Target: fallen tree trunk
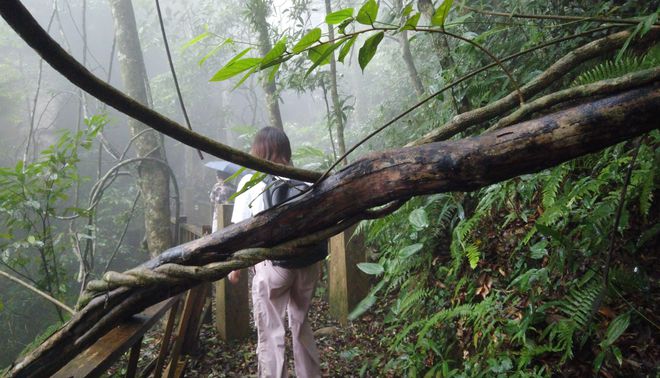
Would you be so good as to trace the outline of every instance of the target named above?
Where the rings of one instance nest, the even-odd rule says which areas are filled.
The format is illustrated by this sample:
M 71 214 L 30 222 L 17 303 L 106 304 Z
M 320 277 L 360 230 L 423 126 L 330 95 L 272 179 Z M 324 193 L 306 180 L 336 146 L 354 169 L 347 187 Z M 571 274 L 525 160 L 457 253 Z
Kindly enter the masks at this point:
M 229 259 L 234 252 L 247 248 L 273 246 L 335 226 L 341 221 L 358 217 L 370 208 L 419 195 L 451 191 L 469 191 L 523 174 L 535 172 L 648 132 L 659 127 L 657 120 L 660 113 L 660 83 L 627 91 L 475 137 L 375 153 L 361 159 L 327 179 L 297 201 L 272 209 L 252 218 L 195 241 L 169 249 L 142 266 L 152 269 L 167 263 L 186 265 L 200 265 Z M 143 309 L 198 284 L 195 279 L 170 285 L 164 284 L 133 288 L 122 287 L 95 298 L 49 339 L 13 367 L 9 374 L 16 377 L 48 376 L 122 320 Z

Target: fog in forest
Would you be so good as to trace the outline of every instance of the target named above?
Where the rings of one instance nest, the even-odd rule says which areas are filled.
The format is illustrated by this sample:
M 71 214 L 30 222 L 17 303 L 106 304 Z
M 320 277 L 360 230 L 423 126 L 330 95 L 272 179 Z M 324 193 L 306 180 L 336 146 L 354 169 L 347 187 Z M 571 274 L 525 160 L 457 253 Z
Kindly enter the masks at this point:
M 50 273 L 50 280 L 56 278 L 59 288 L 48 288 L 37 250 L 42 247 L 38 235 L 30 236 L 30 227 L 17 227 L 10 232 L 14 240 L 3 239 L 3 268 L 73 305 L 80 290 L 80 250 L 94 237 L 94 266 L 89 268 L 89 279 L 96 278 L 106 270 L 122 271 L 148 259 L 143 240 L 144 224 L 140 201 L 136 201 L 136 166 L 129 166 L 105 188 L 92 221 L 83 216 L 75 220 L 61 220 L 74 214 L 69 208 L 86 208 L 95 183 L 120 162 L 107 151 L 123 152 L 131 138 L 125 116 L 78 89 L 45 63 L 2 21 L 0 25 L 0 110 L 0 166 L 13 171 L 19 161 L 25 159 L 26 164 L 40 160 L 44 150 L 87 128 L 84 120 L 104 114 L 108 119 L 98 136 L 89 139 L 88 149 L 78 147 L 77 179 L 72 176 L 56 178 L 54 186 L 62 185 L 62 198 L 52 207 L 53 257 L 47 265 L 57 266 L 59 271 Z M 243 2 L 194 0 L 187 2 L 162 1 L 163 19 L 183 97 L 193 130 L 221 142 L 246 151 L 255 131 L 269 124 L 260 75 L 254 75 L 235 89 L 238 79 L 210 83 L 210 78 L 234 55 L 257 42 Z M 39 22 L 60 45 L 99 78 L 119 89 L 123 89 L 114 36 L 113 18 L 109 3 L 104 0 L 28 0 L 23 3 Z M 328 130 L 331 102 L 327 65 L 302 80 L 309 65 L 304 59 L 293 59 L 278 79 L 278 96 L 284 128 L 291 139 L 296 166 L 318 170 L 327 167 L 338 155 L 336 134 L 332 143 Z M 354 53 L 337 65 L 345 129 L 346 146 L 350 146 L 385 119 L 379 109 L 391 107 L 385 114 L 392 114 L 412 102 L 409 95 L 398 98 L 379 83 L 386 83 L 398 64 L 379 67 L 392 57 L 374 58 L 371 69 L 361 73 Z M 21 286 L 0 278 L 0 336 L 4 341 L 0 347 L 0 367 L 10 363 L 26 345 L 64 315 L 48 302 Z M 150 91 L 151 108 L 184 125 L 184 121 L 176 93 L 164 46 L 154 2 L 140 0 L 133 3 Z M 205 153 L 202 161 L 192 149 L 165 136 L 167 160 L 175 175 L 181 202 L 180 213 L 196 224 L 210 224 L 209 190 L 215 182 L 215 173 L 203 164 L 218 159 Z M 315 27 L 323 27 L 324 3 L 311 1 L 301 14 L 296 14 L 290 2 L 274 3 L 268 18 L 271 35 L 278 36 L 296 33 L 292 38 L 299 38 L 302 31 Z M 207 30 L 211 35 L 196 43 L 188 43 Z M 385 40 L 381 49 L 396 48 L 396 42 Z M 128 148 L 125 158 L 135 157 L 135 148 Z M 383 143 L 376 137 L 367 146 Z M 10 233 L 0 228 L 0 234 L 8 238 Z M 55 174 L 44 169 L 38 175 Z M 359 149 L 349 159 L 360 155 Z M 116 244 L 123 233 L 122 244 Z
M 0 376 L 23 354 L 43 346 L 10 371 L 53 371 L 112 326 L 198 281 L 188 280 L 129 287 L 125 275 L 102 281 L 106 272 L 124 272 L 171 250 L 147 267 L 152 275 L 181 264 L 198 273 L 197 264 L 235 270 L 290 248 L 263 249 L 312 239 L 295 253 L 324 245 L 327 229 L 337 233 L 313 294 L 308 315 L 321 351 L 322 376 L 658 376 L 660 280 L 657 271 L 660 240 L 660 133 L 657 126 L 660 51 L 657 1 L 543 1 L 359 0 L 0 0 L 0 253 Z M 282 127 L 291 140 L 293 164 L 314 178 L 332 167 L 326 179 L 297 203 L 264 213 L 241 225 L 178 249 L 169 249 L 205 235 L 219 196 L 209 196 L 220 178 L 206 164 L 220 160 L 145 126 L 81 90 L 49 65 L 9 26 L 20 2 L 58 45 L 100 80 L 187 129 L 180 96 L 194 132 L 247 153 L 256 131 L 267 126 Z M 219 323 L 230 328 L 235 323 L 218 314 L 199 339 L 205 346 L 188 371 L 211 376 L 252 375 L 257 369 L 256 338 L 223 345 Z M 93 298 L 92 303 L 67 324 L 79 300 Z M 161 339 L 156 325 L 137 344 Z M 160 26 L 164 26 L 171 53 L 169 60 Z M 250 184 L 269 179 L 255 174 Z M 179 97 L 170 63 L 181 87 Z

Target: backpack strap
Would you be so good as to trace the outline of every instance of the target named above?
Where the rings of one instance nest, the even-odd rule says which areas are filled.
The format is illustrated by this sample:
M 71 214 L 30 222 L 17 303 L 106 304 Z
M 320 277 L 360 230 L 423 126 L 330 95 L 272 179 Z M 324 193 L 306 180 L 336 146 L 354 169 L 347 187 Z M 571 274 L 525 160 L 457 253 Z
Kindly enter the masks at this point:
M 274 181 L 274 177 L 271 175 L 267 175 L 264 181 L 266 184 L 266 188 L 262 195 L 263 196 L 264 204 L 264 208 L 265 210 L 269 209 L 273 207 L 272 198 L 273 193 L 272 188 Z

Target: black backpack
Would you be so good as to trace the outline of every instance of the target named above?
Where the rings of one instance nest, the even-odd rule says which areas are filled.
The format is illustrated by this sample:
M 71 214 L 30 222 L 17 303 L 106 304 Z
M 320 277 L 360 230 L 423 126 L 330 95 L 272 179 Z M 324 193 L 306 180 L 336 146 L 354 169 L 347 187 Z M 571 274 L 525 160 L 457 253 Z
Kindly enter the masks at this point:
M 265 210 L 288 201 L 294 201 L 309 188 L 308 184 L 302 181 L 282 179 L 268 175 L 264 181 L 266 184 L 266 189 L 263 194 Z M 303 268 L 324 259 L 328 255 L 327 246 L 327 240 L 324 240 L 311 245 L 300 247 L 302 251 L 300 256 L 284 260 L 271 260 L 274 266 L 290 269 Z

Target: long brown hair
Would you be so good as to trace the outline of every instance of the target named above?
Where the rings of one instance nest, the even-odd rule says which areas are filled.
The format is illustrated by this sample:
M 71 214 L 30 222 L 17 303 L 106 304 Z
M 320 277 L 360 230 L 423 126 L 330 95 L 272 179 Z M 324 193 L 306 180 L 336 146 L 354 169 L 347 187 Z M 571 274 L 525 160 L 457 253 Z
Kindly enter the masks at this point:
M 271 161 L 280 164 L 291 165 L 291 151 L 290 142 L 287 136 L 282 130 L 272 127 L 265 127 L 258 131 L 254 138 L 251 149 L 251 154 L 259 158 Z

